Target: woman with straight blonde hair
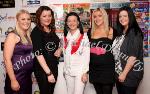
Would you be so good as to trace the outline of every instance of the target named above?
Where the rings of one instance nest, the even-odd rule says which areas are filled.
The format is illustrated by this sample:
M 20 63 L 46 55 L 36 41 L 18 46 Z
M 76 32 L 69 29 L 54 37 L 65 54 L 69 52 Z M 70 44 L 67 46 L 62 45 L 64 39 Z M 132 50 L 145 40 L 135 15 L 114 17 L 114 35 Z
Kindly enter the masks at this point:
M 114 61 L 113 56 L 110 50 L 111 50 L 111 46 L 113 37 L 113 29 L 110 27 L 109 26 L 108 17 L 106 11 L 102 8 L 97 8 L 99 9 L 95 9 L 92 14 L 92 26 L 91 33 L 89 30 L 89 36 L 91 45 L 90 52 L 90 57 L 89 74 L 89 81 L 93 84 L 97 94 L 112 94 L 112 90 L 114 81 L 115 65 Z
M 101 12 L 101 15 L 98 15 L 103 17 L 103 26 L 104 28 L 103 28 L 105 30 L 106 34 L 108 34 L 110 27 L 109 27 L 108 15 L 107 15 L 107 12 L 105 11 L 105 9 L 102 8 L 97 8 L 97 9 L 93 10 L 93 13 L 95 13 L 95 12 Z M 93 33 L 97 27 L 98 28 L 99 26 L 94 22 L 95 20 L 92 20 L 92 30 L 91 31 Z M 91 17 L 94 19 L 94 16 Z M 109 36 L 111 38 L 111 36 Z M 112 34 L 109 34 L 112 35 Z M 95 15 L 93 14 L 93 15 Z M 111 33 L 111 32 L 110 32 Z
M 24 10 L 20 10 L 16 15 L 16 29 L 9 33 L 5 41 L 4 46 L 4 62 L 6 67 L 6 71 L 5 88 L 5 94 L 32 94 L 32 83 L 31 76 L 33 65 L 32 49 L 32 45 L 31 41 L 30 34 L 31 19 L 30 14 L 28 11 Z

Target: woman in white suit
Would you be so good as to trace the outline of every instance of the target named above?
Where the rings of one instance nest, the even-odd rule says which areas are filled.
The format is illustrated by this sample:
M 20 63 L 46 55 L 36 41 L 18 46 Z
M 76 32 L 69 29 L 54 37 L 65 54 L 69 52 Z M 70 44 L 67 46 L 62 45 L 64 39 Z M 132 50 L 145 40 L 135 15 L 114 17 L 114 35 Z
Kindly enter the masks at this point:
M 84 88 L 87 81 L 88 80 L 87 73 L 89 69 L 90 50 L 89 42 L 87 34 L 83 32 L 83 29 L 80 20 L 79 16 L 74 12 L 70 12 L 66 17 L 65 21 L 64 32 L 64 48 L 63 46 L 64 54 L 64 74 L 66 81 L 67 86 L 67 90 L 68 94 L 83 94 Z

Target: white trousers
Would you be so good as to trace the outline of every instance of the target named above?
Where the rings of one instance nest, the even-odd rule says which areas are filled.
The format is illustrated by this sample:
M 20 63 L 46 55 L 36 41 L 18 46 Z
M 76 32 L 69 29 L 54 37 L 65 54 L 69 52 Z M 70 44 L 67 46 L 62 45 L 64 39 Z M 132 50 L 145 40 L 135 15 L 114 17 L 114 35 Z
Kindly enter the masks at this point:
M 67 94 L 83 94 L 84 89 L 85 85 L 82 81 L 81 79 L 82 75 L 75 76 L 65 75 L 66 82 L 67 86 Z

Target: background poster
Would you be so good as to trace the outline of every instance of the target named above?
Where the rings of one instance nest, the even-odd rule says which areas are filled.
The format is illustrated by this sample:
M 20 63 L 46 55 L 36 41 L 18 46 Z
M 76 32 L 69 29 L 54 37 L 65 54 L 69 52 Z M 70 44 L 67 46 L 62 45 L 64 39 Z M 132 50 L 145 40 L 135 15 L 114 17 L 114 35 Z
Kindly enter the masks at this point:
M 72 11 L 77 13 L 78 14 L 80 18 L 85 32 L 90 28 L 90 3 L 81 3 L 77 4 L 63 4 L 64 8 L 64 16 L 68 13 Z
M 144 35 L 144 43 L 143 44 L 144 56 L 147 57 L 150 55 L 149 51 L 150 53 L 150 45 L 149 47 L 150 42 L 149 40 L 150 38 L 149 34 L 150 36 L 150 31 L 149 33 L 150 27 L 149 29 L 150 26 L 149 21 L 150 23 L 149 8 L 149 2 L 147 1 L 146 3 L 146 0 L 145 1 L 141 1 L 137 0 L 140 2 L 136 2 L 134 1 L 136 0 L 132 1 L 130 5 L 132 8 L 136 17 L 136 19 Z
M 40 6 L 42 1 L 40 0 L 22 0 L 22 7 L 31 7 Z
M 56 28 L 56 32 L 61 33 L 63 32 L 64 22 L 64 17 L 63 4 L 50 4 L 49 7 L 54 11 L 55 23 Z
M 15 0 L 1 0 L 0 3 L 0 8 L 14 8 L 15 6 Z

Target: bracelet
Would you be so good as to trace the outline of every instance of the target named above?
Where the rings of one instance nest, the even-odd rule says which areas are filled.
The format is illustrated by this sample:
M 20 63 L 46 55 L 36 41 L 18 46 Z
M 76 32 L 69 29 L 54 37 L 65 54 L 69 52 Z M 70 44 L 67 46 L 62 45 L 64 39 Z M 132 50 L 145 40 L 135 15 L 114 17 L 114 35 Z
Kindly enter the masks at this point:
M 46 73 L 47 76 L 53 75 L 52 74 L 51 70 L 49 73 Z

